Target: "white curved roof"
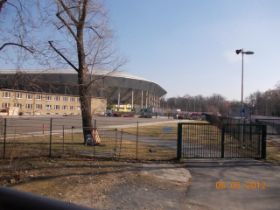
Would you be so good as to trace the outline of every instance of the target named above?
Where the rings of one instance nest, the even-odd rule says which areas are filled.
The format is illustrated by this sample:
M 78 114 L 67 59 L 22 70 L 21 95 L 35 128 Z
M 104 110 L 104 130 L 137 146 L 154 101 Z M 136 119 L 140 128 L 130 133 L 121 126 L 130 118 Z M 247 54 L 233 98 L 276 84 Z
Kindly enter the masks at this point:
M 93 70 L 90 72 L 94 75 L 100 76 L 104 76 L 107 78 L 112 78 L 109 83 L 110 84 L 117 87 L 119 86 L 121 87 L 140 88 L 144 90 L 150 90 L 154 91 L 157 90 L 156 92 L 160 93 L 160 95 L 162 95 L 166 94 L 166 91 L 158 84 L 152 81 L 133 75 L 127 73 L 123 71 L 119 71 L 97 70 Z M 12 69 L 5 69 L 1 70 L 0 68 L 0 75 L 5 75 L 14 74 L 18 72 L 20 72 L 30 74 L 53 75 L 57 75 L 58 73 L 58 76 L 62 74 L 69 75 L 75 75 L 78 73 L 73 69 L 50 69 L 46 70 L 34 69 L 22 69 L 18 70 Z M 118 80 L 118 81 L 112 79 L 114 78 Z M 122 79 L 127 79 L 129 80 L 124 80 Z M 135 81 L 130 81 L 133 80 Z
M 5 70 L 0 69 L 0 74 L 13 74 L 19 72 L 29 73 L 36 74 L 40 73 L 43 74 L 77 74 L 77 72 L 75 70 L 71 69 L 53 69 L 43 70 L 37 69 L 39 70 L 33 69 L 23 69 L 19 70 L 13 69 L 3 69 Z M 153 82 L 144 78 L 127 73 L 123 71 L 118 70 L 114 71 L 104 70 L 94 70 L 90 73 L 92 73 L 95 75 L 105 76 L 120 77 L 130 79 L 141 80 L 154 83 L 156 82 Z

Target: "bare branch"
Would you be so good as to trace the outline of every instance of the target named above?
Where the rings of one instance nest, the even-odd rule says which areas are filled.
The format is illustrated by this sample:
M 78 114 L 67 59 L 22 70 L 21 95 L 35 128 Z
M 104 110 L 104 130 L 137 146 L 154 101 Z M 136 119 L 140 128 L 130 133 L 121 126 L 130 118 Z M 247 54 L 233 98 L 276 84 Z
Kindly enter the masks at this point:
M 34 52 L 34 50 L 28 47 L 21 44 L 9 42 L 8 43 L 4 43 L 0 48 L 0 51 L 6 47 L 7 46 L 17 46 L 26 50 L 33 54 Z
M 99 39 L 103 39 L 103 36 L 96 30 L 97 29 L 92 26 L 89 26 L 85 28 L 90 29 L 98 36 Z
M 58 13 L 61 13 L 65 11 L 69 17 L 75 24 L 76 26 L 78 23 L 78 21 L 71 12 L 70 9 L 75 8 L 77 7 L 72 7 L 68 8 L 64 3 L 62 0 L 57 0 L 63 8 L 65 10 Z
M 119 65 L 115 66 L 113 70 L 112 70 L 108 73 L 99 78 L 95 79 L 92 79 L 87 85 L 86 83 L 86 88 L 88 88 L 95 82 L 99 80 L 102 80 L 109 76 L 118 70 L 123 64 L 117 64 Z
M 4 6 L 4 4 L 8 1 L 6 0 L 0 0 L 0 13 L 1 11 Z
M 53 42 L 54 41 L 48 41 L 49 44 L 54 51 L 60 56 L 74 69 L 78 72 L 79 72 L 79 69 L 68 59 L 56 48 L 54 47 Z
M 88 0 L 84 0 L 83 2 L 82 13 L 80 17 L 79 22 L 80 27 L 83 27 L 85 22 L 85 19 L 87 14 L 87 10 Z
M 61 16 L 59 12 L 57 13 L 56 14 L 56 15 L 59 19 L 64 25 L 68 30 L 74 38 L 77 42 L 78 40 L 76 34 L 74 32 L 70 26 L 71 25 L 67 23 Z

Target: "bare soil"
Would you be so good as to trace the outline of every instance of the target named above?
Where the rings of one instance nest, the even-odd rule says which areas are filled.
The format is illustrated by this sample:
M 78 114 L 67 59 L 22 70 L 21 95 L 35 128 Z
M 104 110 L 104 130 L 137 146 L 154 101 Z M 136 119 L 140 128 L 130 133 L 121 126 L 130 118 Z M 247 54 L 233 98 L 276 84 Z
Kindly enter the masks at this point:
M 0 162 L 1 166 L 0 180 L 1 186 L 9 186 L 22 191 L 30 192 L 49 197 L 90 207 L 97 209 L 116 209 L 120 210 L 133 209 L 151 209 L 155 210 L 176 209 L 207 209 L 202 206 L 193 205 L 187 202 L 186 192 L 187 192 L 187 184 L 170 180 L 161 179 L 149 173 L 143 173 L 144 167 L 148 166 L 148 170 L 152 170 L 148 163 L 144 164 L 129 162 L 121 162 L 87 159 L 75 159 L 41 159 L 15 160 L 11 162 L 7 161 Z M 167 168 L 165 163 L 164 168 Z

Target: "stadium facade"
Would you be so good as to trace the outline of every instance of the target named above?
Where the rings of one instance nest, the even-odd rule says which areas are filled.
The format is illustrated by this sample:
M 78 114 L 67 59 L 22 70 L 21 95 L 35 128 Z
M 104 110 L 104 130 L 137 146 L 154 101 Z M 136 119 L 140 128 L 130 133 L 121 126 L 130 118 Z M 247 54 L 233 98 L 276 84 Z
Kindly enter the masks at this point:
M 0 70 L 0 86 L 1 90 L 0 97 L 0 101 L 2 108 L 14 107 L 18 107 L 21 114 L 80 114 L 80 109 L 78 94 L 78 82 L 77 73 L 73 70 L 27 70 L 23 71 L 11 70 Z M 137 111 L 143 108 L 152 108 L 159 111 L 160 105 L 160 99 L 167 93 L 161 86 L 154 82 L 119 71 L 103 71 L 98 70 L 89 75 L 94 82 L 91 88 L 89 97 L 92 97 L 92 113 L 101 114 L 106 110 L 106 105 L 112 105 L 131 104 L 132 108 Z M 33 100 L 31 104 L 31 99 Z M 71 99 L 73 103 L 71 104 Z

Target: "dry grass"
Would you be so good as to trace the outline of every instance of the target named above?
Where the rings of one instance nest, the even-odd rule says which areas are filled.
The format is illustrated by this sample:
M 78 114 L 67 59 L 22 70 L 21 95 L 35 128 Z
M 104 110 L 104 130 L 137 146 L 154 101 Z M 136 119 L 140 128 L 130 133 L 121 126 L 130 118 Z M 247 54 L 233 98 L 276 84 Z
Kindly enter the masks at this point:
M 168 139 L 172 138 L 177 139 L 177 128 L 178 126 L 176 122 L 173 123 L 164 124 L 149 126 L 143 126 L 140 124 L 138 129 L 138 131 L 136 127 L 128 128 L 121 129 L 123 132 L 135 135 L 143 136 L 156 137 L 163 139 L 169 138 Z M 190 121 L 189 124 L 193 124 L 197 123 L 208 124 L 207 122 L 203 121 Z
M 5 154 L 5 158 L 11 160 L 11 161 L 18 158 L 38 157 L 48 157 L 50 153 L 52 157 L 79 156 L 84 156 L 112 158 L 134 159 L 147 160 L 161 160 L 172 159 L 176 157 L 176 151 L 173 149 L 156 146 L 153 144 L 145 143 L 140 141 L 136 142 L 136 138 L 130 139 L 125 139 L 120 136 L 120 131 L 116 131 L 111 129 L 112 130 L 100 131 L 99 133 L 101 140 L 101 145 L 97 146 L 85 146 L 83 143 L 83 137 L 82 133 L 69 133 L 64 135 L 60 134 L 54 134 L 51 139 L 51 153 L 50 152 L 50 139 L 49 135 L 29 135 L 8 137 L 6 143 Z M 3 144 L 0 144 L 0 148 L 3 148 Z M 118 132 L 116 137 L 114 132 Z
M 268 140 L 267 143 L 267 160 L 274 163 L 280 164 L 280 141 L 279 137 L 277 138 L 273 138 Z

